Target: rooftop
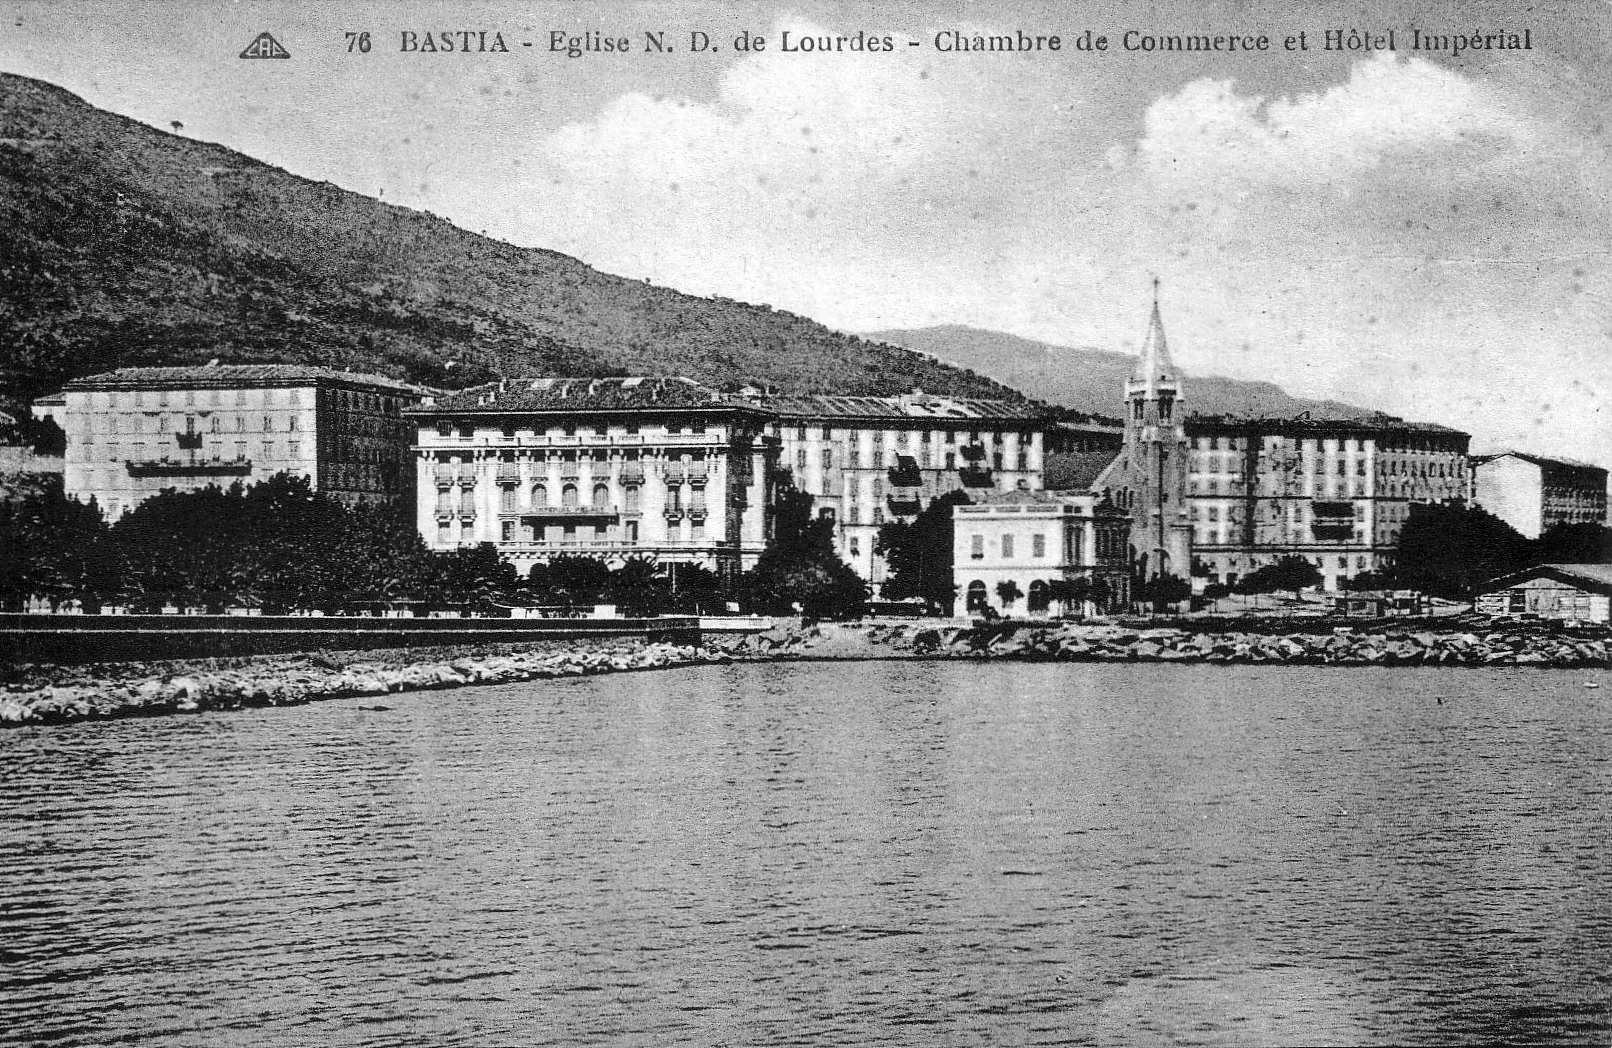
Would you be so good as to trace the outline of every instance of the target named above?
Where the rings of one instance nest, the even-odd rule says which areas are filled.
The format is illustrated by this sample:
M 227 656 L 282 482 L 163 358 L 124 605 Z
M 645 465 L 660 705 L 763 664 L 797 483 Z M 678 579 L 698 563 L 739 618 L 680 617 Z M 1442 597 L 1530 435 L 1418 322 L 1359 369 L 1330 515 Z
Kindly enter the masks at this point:
M 1048 411 L 1030 404 L 1005 400 L 947 397 L 917 392 L 894 397 L 848 396 L 827 394 L 767 395 L 754 398 L 753 402 L 784 417 L 806 419 L 829 419 L 836 418 L 926 420 L 940 422 L 982 420 L 1026 422 L 1045 422 L 1049 417 Z
M 143 389 L 173 389 L 219 387 L 287 386 L 327 384 L 353 385 L 416 394 L 426 392 L 421 388 L 380 375 L 293 364 L 206 364 L 208 365 L 123 368 L 70 380 L 63 388 L 72 390 Z
M 415 414 L 438 414 L 456 412 L 559 412 L 687 409 L 755 410 L 755 405 L 741 397 L 725 394 L 684 377 L 641 377 L 585 378 L 542 377 L 503 380 L 436 397 L 432 402 L 410 409 Z
M 1537 565 L 1491 580 L 1483 586 L 1483 592 L 1490 592 L 1540 575 L 1544 575 L 1572 583 L 1585 585 L 1600 592 L 1612 592 L 1612 564 L 1594 563 L 1546 563 Z
M 1103 471 L 1120 455 L 1117 449 L 1093 452 L 1048 452 L 1044 457 L 1043 483 L 1048 490 L 1085 493 L 1092 488 Z
M 1472 456 L 1472 463 L 1481 464 L 1510 456 L 1547 468 L 1563 468 L 1581 470 L 1591 470 L 1604 474 L 1608 473 L 1606 468 L 1575 460 L 1545 456 L 1513 450 L 1503 451 Z
M 1434 423 L 1414 422 L 1395 416 L 1380 412 L 1349 419 L 1310 418 L 1306 416 L 1251 416 L 1192 414 L 1187 417 L 1187 429 L 1244 429 L 1256 427 L 1280 431 L 1348 432 L 1367 433 L 1419 433 L 1457 437 L 1468 437 L 1464 431 Z

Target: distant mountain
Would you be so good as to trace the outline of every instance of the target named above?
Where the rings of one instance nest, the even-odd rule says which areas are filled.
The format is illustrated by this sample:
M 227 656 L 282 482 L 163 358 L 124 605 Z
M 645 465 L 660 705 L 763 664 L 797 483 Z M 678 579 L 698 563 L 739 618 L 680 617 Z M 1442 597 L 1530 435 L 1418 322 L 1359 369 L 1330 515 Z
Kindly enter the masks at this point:
M 889 394 L 917 387 L 957 395 L 1019 398 L 994 381 L 898 347 L 875 344 L 768 306 L 696 297 L 599 272 L 571 257 L 480 237 L 435 217 L 301 178 L 220 146 L 194 141 L 101 110 L 44 82 L 0 73 L 0 404 L 16 405 L 73 377 L 119 366 L 247 361 L 304 363 L 377 372 L 433 385 L 463 386 L 502 375 L 683 374 L 719 387 L 755 381 L 798 392 Z
M 1120 413 L 1123 385 L 1136 364 L 1135 356 L 1102 349 L 1063 347 L 992 331 L 952 325 L 916 329 L 873 332 L 868 337 L 914 349 L 1033 394 L 1036 398 L 1090 414 L 1114 417 Z M 1272 415 L 1289 416 L 1307 412 L 1314 418 L 1356 418 L 1373 413 L 1367 409 L 1332 400 L 1314 400 L 1292 396 L 1273 383 L 1186 373 L 1186 391 L 1190 411 L 1199 414 Z

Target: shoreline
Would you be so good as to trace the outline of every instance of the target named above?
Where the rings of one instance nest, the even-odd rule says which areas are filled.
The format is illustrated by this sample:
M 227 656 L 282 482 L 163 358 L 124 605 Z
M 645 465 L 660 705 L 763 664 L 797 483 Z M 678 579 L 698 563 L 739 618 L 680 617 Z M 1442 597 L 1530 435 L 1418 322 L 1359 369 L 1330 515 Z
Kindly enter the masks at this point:
M 1581 636 L 1532 626 L 1461 623 L 1462 628 L 1285 633 L 1193 630 L 1177 626 L 1150 629 L 1087 623 L 1012 623 L 980 626 L 934 625 L 921 621 L 785 627 L 693 645 L 633 640 L 593 643 L 569 641 L 338 651 L 174 661 L 14 666 L 0 689 L 0 728 L 302 704 L 325 700 L 741 662 L 953 660 L 1243 664 L 1308 666 L 1527 666 L 1563 668 L 1612 668 L 1612 636 Z

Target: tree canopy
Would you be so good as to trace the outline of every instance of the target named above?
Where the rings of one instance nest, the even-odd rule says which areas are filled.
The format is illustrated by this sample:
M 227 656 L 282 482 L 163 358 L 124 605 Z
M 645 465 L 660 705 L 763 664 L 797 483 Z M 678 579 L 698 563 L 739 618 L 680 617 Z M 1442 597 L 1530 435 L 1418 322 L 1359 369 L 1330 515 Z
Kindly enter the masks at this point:
M 834 519 L 824 516 L 813 517 L 813 499 L 786 481 L 776 485 L 774 501 L 774 535 L 754 568 L 742 577 L 740 589 L 744 603 L 754 611 L 784 615 L 798 608 L 802 614 L 814 618 L 837 618 L 857 613 L 867 601 L 868 587 L 861 577 L 840 558 L 834 547 Z
M 953 576 L 955 528 L 952 513 L 955 506 L 970 504 L 971 500 L 964 490 L 956 490 L 937 497 L 910 522 L 894 520 L 880 526 L 875 551 L 884 557 L 889 568 L 889 574 L 883 586 L 882 596 L 891 599 L 920 598 L 931 612 L 951 613 L 957 596 Z

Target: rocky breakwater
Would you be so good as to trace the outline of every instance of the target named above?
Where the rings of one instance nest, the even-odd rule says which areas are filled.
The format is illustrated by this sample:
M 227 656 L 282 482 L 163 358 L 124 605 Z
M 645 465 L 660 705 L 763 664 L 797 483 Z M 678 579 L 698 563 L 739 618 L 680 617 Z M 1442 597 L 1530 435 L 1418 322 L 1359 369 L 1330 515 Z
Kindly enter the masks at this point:
M 1539 629 L 1419 630 L 1358 632 L 1347 627 L 1319 633 L 1198 632 L 1187 629 L 1129 629 L 1119 626 L 1071 624 L 932 627 L 919 624 L 867 627 L 862 633 L 868 644 L 918 656 L 949 658 L 1012 658 L 1032 660 L 1252 663 L 1286 663 L 1306 665 L 1528 665 L 1567 667 L 1612 666 L 1612 641 L 1606 636 L 1576 636 Z
M 484 684 L 497 684 L 733 661 L 734 656 L 725 648 L 633 643 L 594 647 L 544 647 L 533 650 L 393 651 L 340 657 L 327 653 L 154 666 L 133 663 L 94 668 L 30 667 L 0 691 L 0 726 L 59 723 L 84 719 L 138 716 L 301 704 L 318 700 Z

